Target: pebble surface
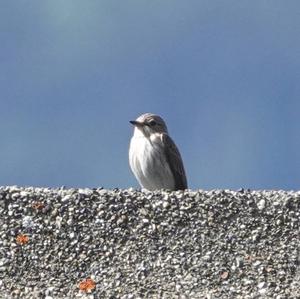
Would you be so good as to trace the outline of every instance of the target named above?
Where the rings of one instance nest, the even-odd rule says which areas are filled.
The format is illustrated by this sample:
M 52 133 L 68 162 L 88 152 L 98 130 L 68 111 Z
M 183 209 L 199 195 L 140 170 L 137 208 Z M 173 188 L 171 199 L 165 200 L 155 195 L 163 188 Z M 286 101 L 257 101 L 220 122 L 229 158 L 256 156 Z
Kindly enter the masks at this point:
M 159 191 L 153 192 L 132 190 L 78 189 L 23 188 L 13 186 L 0 188 L 0 298 L 44 298 L 48 299 L 65 298 L 203 298 L 273 298 L 277 299 L 299 298 L 300 291 L 300 192 L 272 191 L 229 190 L 195 191 Z

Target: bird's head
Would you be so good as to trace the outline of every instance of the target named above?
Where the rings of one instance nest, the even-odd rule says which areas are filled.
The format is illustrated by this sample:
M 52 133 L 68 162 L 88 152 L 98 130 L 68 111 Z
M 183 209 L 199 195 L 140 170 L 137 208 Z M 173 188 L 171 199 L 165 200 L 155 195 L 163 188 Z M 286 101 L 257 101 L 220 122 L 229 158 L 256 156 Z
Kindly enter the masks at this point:
M 160 133 L 164 133 L 168 134 L 167 126 L 166 125 L 164 121 L 160 116 L 151 113 L 147 113 L 140 116 L 135 120 L 129 122 L 135 126 L 135 133 L 141 134 L 139 133 L 141 133 L 146 137 L 150 137 L 151 134 Z

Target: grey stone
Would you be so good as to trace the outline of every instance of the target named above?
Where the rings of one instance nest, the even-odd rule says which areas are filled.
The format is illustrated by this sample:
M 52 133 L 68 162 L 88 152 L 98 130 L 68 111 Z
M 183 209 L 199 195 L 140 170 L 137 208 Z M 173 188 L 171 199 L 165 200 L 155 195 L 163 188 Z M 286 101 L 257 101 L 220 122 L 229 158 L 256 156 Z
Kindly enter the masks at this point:
M 298 292 L 300 280 L 298 265 L 299 240 L 300 192 L 273 191 L 225 190 L 170 192 L 166 190 L 150 192 L 133 190 L 79 189 L 22 188 L 14 187 L 0 187 L 0 294 L 5 298 L 190 298 L 294 298 Z M 96 282 L 96 288 L 88 293 L 79 290 L 79 283 L 90 277 Z M 18 244 L 15 237 L 23 233 L 29 237 L 28 244 Z M 40 209 L 34 209 L 33 204 L 38 201 L 45 205 Z

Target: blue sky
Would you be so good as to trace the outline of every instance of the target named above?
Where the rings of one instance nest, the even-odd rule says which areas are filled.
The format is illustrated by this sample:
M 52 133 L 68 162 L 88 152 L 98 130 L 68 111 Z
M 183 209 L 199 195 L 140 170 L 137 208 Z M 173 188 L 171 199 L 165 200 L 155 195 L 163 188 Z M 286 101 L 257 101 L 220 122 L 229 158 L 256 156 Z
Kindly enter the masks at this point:
M 0 132 L 1 136 L 0 159 L 0 185 L 90 187 L 120 188 L 139 187 L 128 166 L 128 145 L 133 130 L 128 121 L 145 112 L 157 113 L 167 121 L 170 134 L 180 149 L 184 161 L 190 189 L 230 188 L 273 189 L 300 189 L 300 119 L 300 1 L 224 1 L 134 0 L 130 1 L 32 0 L 11 0 L 0 3 Z

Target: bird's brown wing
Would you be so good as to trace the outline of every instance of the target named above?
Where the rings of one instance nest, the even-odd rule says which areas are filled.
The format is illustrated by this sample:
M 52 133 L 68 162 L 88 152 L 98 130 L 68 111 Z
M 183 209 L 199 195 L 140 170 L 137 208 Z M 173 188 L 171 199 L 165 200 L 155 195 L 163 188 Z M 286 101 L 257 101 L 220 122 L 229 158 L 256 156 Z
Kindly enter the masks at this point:
M 173 141 L 169 135 L 162 133 L 161 136 L 162 141 L 165 152 L 169 166 L 174 176 L 175 182 L 175 190 L 182 190 L 187 189 L 187 181 L 183 164 L 181 156 L 178 149 Z

